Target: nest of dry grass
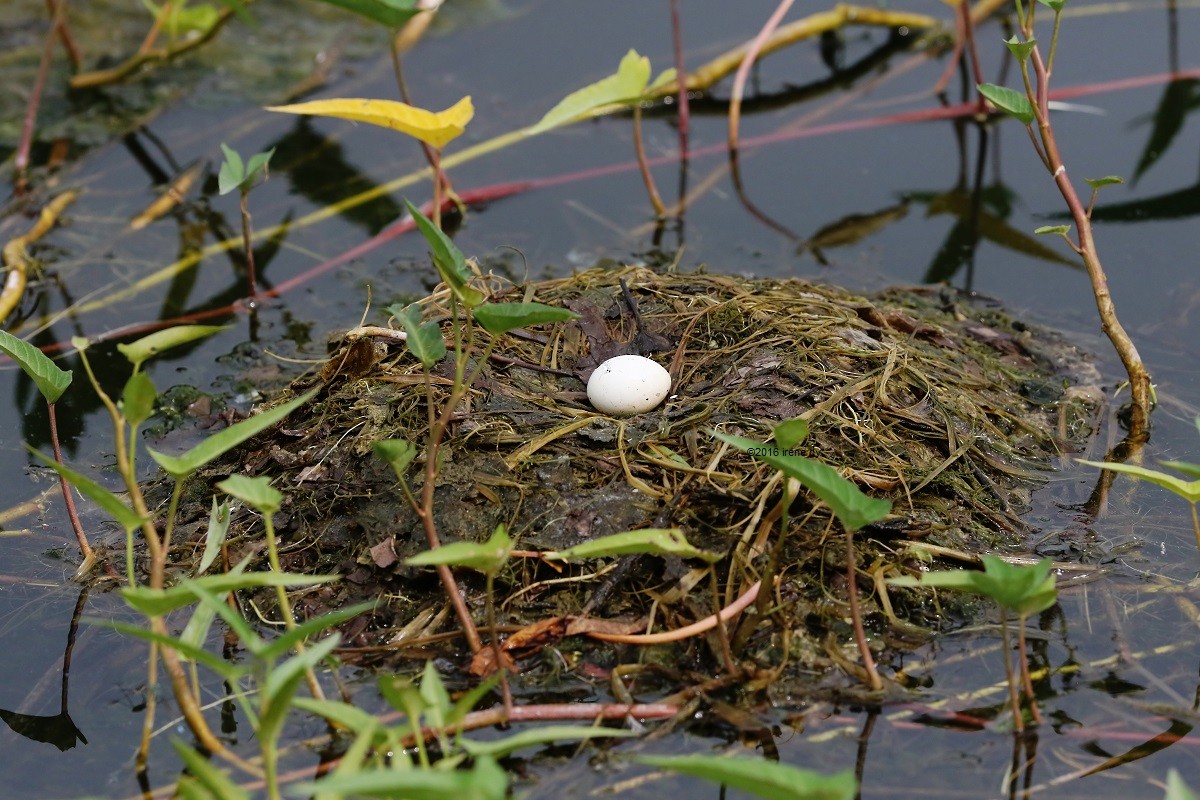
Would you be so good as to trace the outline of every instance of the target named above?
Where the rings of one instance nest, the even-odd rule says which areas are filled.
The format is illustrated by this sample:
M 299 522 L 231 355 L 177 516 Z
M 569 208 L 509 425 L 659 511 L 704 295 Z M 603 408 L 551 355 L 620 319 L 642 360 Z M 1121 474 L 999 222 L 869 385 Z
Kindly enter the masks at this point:
M 860 566 L 876 577 L 909 556 L 909 543 L 920 540 L 969 554 L 1019 548 L 1028 530 L 1020 515 L 1062 450 L 1073 450 L 1091 434 L 1099 397 L 1089 360 L 1060 337 L 1013 322 L 1000 311 L 940 289 L 897 289 L 869 298 L 799 281 L 762 281 L 707 274 L 659 274 L 643 267 L 588 272 L 522 287 L 494 287 L 493 301 L 529 299 L 570 308 L 581 316 L 571 323 L 533 328 L 504 336 L 454 416 L 435 493 L 435 515 L 443 541 L 484 539 L 503 522 L 522 549 L 559 549 L 599 535 L 642 527 L 680 527 L 694 545 L 729 554 L 719 568 L 730 593 L 753 579 L 780 528 L 782 482 L 775 470 L 712 437 L 714 429 L 767 441 L 778 422 L 802 416 L 811 426 L 800 453 L 834 466 L 868 493 L 893 499 L 893 517 L 860 533 Z M 289 497 L 277 529 L 290 540 L 284 569 L 342 572 L 349 579 L 296 600 L 313 612 L 366 595 L 385 598 L 375 616 L 350 635 L 353 643 L 373 649 L 436 626 L 437 586 L 401 561 L 426 547 L 418 520 L 398 491 L 391 468 L 370 454 L 373 441 L 401 437 L 420 445 L 428 431 L 427 388 L 421 366 L 394 340 L 344 336 L 323 371 L 296 381 L 295 392 L 323 384 L 318 400 L 292 415 L 282 429 L 208 472 L 196 485 L 195 526 L 201 525 L 211 484 L 232 471 L 273 475 Z M 595 615 L 635 614 L 657 601 L 662 620 L 688 621 L 712 609 L 698 570 L 653 559 L 628 572 L 618 589 L 589 604 L 604 581 L 604 565 L 582 565 L 560 575 L 534 560 L 519 563 L 506 575 L 504 617 L 513 623 L 585 609 Z M 830 655 L 830 645 L 804 646 L 843 632 L 844 590 L 836 579 L 844 553 L 827 510 L 802 490 L 790 508 L 783 580 L 776 590 L 782 617 L 808 637 L 790 637 L 791 656 L 809 664 Z M 675 380 L 671 397 L 653 412 L 622 420 L 597 415 L 587 403 L 583 382 L 598 362 L 625 352 L 642 352 L 666 365 Z M 868 617 L 883 647 L 892 632 L 930 623 L 925 601 L 874 596 Z M 436 407 L 446 401 L 450 372 L 438 368 L 428 388 Z M 766 627 L 753 638 L 764 652 L 781 644 Z M 430 319 L 446 313 L 443 294 L 424 303 Z

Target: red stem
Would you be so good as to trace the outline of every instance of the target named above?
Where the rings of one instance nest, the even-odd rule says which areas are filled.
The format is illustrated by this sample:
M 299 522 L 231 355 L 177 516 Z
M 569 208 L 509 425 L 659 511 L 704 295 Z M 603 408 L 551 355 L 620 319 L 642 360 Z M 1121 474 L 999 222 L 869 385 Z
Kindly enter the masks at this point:
M 59 481 L 69 519 L 78 541 L 85 565 L 89 566 L 96 558 L 95 553 L 88 542 L 76 509 L 69 485 L 64 476 L 59 473 Z M 55 402 L 48 402 L 48 411 L 50 432 L 53 454 L 56 462 L 61 465 L 63 462 L 57 429 L 56 406 Z

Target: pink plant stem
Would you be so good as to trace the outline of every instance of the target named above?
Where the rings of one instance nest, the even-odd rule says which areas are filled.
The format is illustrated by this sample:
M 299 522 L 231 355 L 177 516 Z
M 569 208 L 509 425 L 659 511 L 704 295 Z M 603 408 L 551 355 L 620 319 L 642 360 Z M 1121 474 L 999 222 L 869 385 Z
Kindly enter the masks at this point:
M 670 0 L 670 8 L 674 62 L 679 85 L 677 118 L 680 153 L 680 160 L 685 163 L 688 159 L 688 150 L 690 125 L 689 98 L 684 77 L 686 73 L 684 64 L 682 38 L 682 26 L 679 5 L 679 0 Z
M 23 188 L 25 173 L 29 167 L 31 150 L 38 113 L 46 82 L 51 61 L 56 34 L 56 24 L 47 34 L 34 84 L 28 100 L 19 143 L 14 159 L 14 169 L 17 175 L 18 182 Z
M 611 634 L 596 632 L 587 633 L 592 638 L 609 642 L 639 645 L 648 645 L 668 643 L 682 640 L 710 630 L 740 613 L 754 601 L 761 586 L 761 582 L 756 582 L 731 604 L 718 613 L 680 629 L 653 634 Z
M 95 553 L 88 542 L 76 509 L 70 488 L 64 476 L 60 474 L 59 481 L 69 519 L 78 541 L 83 558 L 83 564 L 89 567 L 96 559 Z M 56 403 L 48 402 L 48 408 L 49 424 L 53 454 L 56 462 L 62 464 L 63 462 L 58 434 L 56 416 Z
M 739 66 L 735 76 L 730 103 L 728 146 L 731 152 L 738 148 L 738 133 L 740 117 L 740 109 L 745 85 L 750 71 L 766 41 L 781 22 L 794 0 L 782 0 L 754 40 Z M 681 74 L 681 83 L 685 82 Z
M 65 10 L 66 0 L 46 0 L 46 6 L 49 13 L 55 20 L 55 28 L 69 60 L 73 70 L 78 71 L 82 60 L 81 53 L 71 34 L 67 24 Z M 64 7 L 62 12 L 58 11 L 60 6 Z
M 879 675 L 865 635 L 865 630 L 862 622 L 857 585 L 857 569 L 855 551 L 853 540 L 853 532 L 848 530 L 846 534 L 847 558 L 847 581 L 849 600 L 852 622 L 856 641 L 864 668 L 867 674 L 870 688 L 874 691 L 882 691 L 883 683 Z

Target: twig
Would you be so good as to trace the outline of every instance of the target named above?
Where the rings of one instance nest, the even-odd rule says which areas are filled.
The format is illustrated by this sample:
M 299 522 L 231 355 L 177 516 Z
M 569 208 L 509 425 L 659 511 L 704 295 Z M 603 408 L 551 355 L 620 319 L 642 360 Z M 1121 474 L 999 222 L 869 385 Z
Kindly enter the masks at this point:
M 598 640 L 623 644 L 650 645 L 676 642 L 705 632 L 733 618 L 751 604 L 756 598 L 761 586 L 761 581 L 753 584 L 736 600 L 718 613 L 679 629 L 653 634 L 616 634 L 597 632 L 588 632 L 587 635 Z

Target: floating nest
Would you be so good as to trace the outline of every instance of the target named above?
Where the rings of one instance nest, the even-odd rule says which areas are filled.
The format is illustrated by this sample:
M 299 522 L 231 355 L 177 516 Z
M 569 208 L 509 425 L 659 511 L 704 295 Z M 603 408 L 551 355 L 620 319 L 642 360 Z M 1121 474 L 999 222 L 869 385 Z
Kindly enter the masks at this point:
M 1099 404 L 1098 376 L 1086 357 L 1059 336 L 1014 322 L 994 306 L 942 288 L 894 289 L 869 297 L 795 280 L 752 280 L 708 274 L 660 274 L 645 268 L 592 269 L 568 278 L 520 286 L 493 285 L 493 301 L 532 300 L 573 309 L 579 319 L 503 335 L 455 413 L 438 472 L 433 515 L 443 542 L 484 540 L 503 522 L 521 550 L 558 550 L 595 537 L 638 528 L 678 528 L 698 547 L 727 554 L 715 569 L 721 596 L 714 599 L 708 569 L 676 559 L 649 558 L 554 567 L 534 558 L 516 558 L 496 585 L 502 625 L 520 625 L 559 615 L 653 619 L 655 629 L 679 627 L 707 615 L 758 577 L 780 533 L 782 478 L 774 469 L 712 436 L 717 430 L 767 442 L 778 422 L 803 417 L 811 429 L 799 453 L 833 466 L 867 493 L 893 500 L 893 516 L 858 533 L 856 542 L 868 628 L 883 660 L 956 612 L 910 590 L 884 593 L 879 578 L 935 546 L 950 554 L 1020 550 L 1031 532 L 1021 516 L 1063 451 L 1076 450 L 1092 434 Z M 429 635 L 453 627 L 435 577 L 402 561 L 427 547 L 420 521 L 399 490 L 395 474 L 371 449 L 376 440 L 402 438 L 422 446 L 428 431 L 427 391 L 439 409 L 449 395 L 449 359 L 429 379 L 400 342 L 366 329 L 336 338 L 324 369 L 298 379 L 281 400 L 320 384 L 318 396 L 279 427 L 193 481 L 182 524 L 199 543 L 214 483 L 233 471 L 272 477 L 288 498 L 276 521 L 286 571 L 342 574 L 345 580 L 294 595 L 298 613 L 313 614 L 367 597 L 379 600 L 375 611 L 350 624 L 345 655 L 378 659 L 446 652 Z M 844 539 L 825 507 L 800 488 L 791 506 L 771 619 L 740 633 L 741 655 L 813 669 L 855 661 L 847 620 Z M 623 420 L 599 415 L 587 404 L 584 381 L 600 361 L 626 352 L 648 355 L 670 369 L 673 393 L 659 409 Z M 248 513 L 235 518 L 229 540 L 234 551 L 262 547 L 260 527 Z M 676 664 L 682 652 L 701 666 L 718 646 L 699 637 L 672 647 Z M 464 573 L 464 589 L 483 620 L 483 581 Z M 444 291 L 422 301 L 428 319 L 448 317 Z M 410 468 L 409 482 L 419 495 L 423 454 Z M 475 333 L 476 356 L 488 334 Z

